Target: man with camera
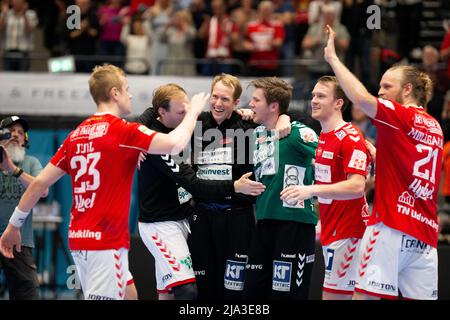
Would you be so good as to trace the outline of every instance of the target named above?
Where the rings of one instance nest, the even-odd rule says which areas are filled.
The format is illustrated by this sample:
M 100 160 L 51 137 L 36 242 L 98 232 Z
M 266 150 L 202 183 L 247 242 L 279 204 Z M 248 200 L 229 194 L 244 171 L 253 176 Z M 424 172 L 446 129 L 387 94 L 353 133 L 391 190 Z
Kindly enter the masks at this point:
M 22 195 L 28 186 L 39 173 L 42 169 L 41 163 L 34 157 L 26 155 L 26 149 L 28 145 L 28 137 L 27 133 L 29 126 L 25 120 L 17 116 L 11 116 L 4 119 L 0 122 L 0 235 L 4 232 L 10 218 Z M 33 260 L 32 253 L 32 248 L 34 247 L 32 223 L 32 215 L 29 215 L 21 228 L 22 240 L 21 248 L 20 252 L 14 251 L 14 259 L 7 259 L 0 252 L 0 269 L 3 269 L 9 291 L 9 295 L 10 299 L 38 299 L 38 284 L 36 266 Z M 47 192 L 41 196 L 46 197 Z

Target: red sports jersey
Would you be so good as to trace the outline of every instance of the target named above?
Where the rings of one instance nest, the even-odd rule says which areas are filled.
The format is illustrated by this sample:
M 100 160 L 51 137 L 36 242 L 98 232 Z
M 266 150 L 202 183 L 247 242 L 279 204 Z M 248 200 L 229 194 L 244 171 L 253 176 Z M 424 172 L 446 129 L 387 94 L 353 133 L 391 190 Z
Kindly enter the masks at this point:
M 72 185 L 72 195 L 73 199 L 69 229 L 69 246 L 71 250 L 101 250 L 125 248 L 129 249 L 129 218 L 130 200 L 132 180 L 140 152 L 147 151 L 156 132 L 136 123 L 131 123 L 110 114 L 98 114 L 90 117 L 84 121 L 73 131 L 69 135 L 50 162 L 71 175 Z
M 279 48 L 273 48 L 273 41 L 280 38 L 284 39 L 285 35 L 283 25 L 278 22 L 262 22 L 257 21 L 248 23 L 247 32 L 247 37 L 253 44 L 255 48 L 251 53 L 249 63 L 263 69 L 277 69 L 277 61 L 279 58 Z M 263 60 L 268 62 L 257 64 L 257 62 Z M 269 62 L 273 60 L 273 64 Z
M 434 247 L 437 246 L 438 233 L 437 212 L 437 196 L 441 172 L 443 145 L 443 132 L 438 122 L 421 108 L 404 106 L 388 100 L 378 99 L 378 108 L 376 116 L 372 121 L 378 130 L 377 141 L 375 192 L 374 208 L 369 222 L 370 226 L 380 221 L 392 228 L 405 233 Z
M 332 184 L 347 180 L 347 174 L 360 174 L 366 177 L 368 173 L 370 165 L 370 156 L 364 143 L 364 138 L 358 129 L 352 123 L 347 123 L 341 127 L 327 133 L 321 133 L 319 139 L 318 147 L 316 151 L 315 172 L 315 176 L 316 184 Z M 367 220 L 369 215 L 368 206 L 364 195 L 363 197 L 351 200 L 336 200 L 319 198 L 319 206 L 321 226 L 321 236 L 320 238 L 322 245 L 327 245 L 335 241 L 348 238 L 362 238 Z

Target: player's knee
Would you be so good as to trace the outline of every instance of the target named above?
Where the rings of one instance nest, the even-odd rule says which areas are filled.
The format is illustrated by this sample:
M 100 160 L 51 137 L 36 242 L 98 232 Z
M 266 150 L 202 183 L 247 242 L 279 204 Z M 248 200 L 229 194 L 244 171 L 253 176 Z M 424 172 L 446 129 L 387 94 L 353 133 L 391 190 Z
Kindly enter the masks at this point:
M 194 283 L 190 283 L 178 286 L 172 288 L 172 292 L 174 295 L 175 300 L 196 300 L 197 298 L 197 286 L 195 282 Z

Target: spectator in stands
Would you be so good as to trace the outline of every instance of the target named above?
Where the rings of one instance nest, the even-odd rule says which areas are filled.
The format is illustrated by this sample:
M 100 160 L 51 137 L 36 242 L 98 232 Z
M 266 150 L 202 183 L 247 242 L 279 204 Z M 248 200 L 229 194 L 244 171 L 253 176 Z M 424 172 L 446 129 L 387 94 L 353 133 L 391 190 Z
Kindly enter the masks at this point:
M 91 72 L 94 65 L 93 57 L 96 52 L 97 41 L 99 34 L 99 26 L 97 17 L 91 0 L 75 0 L 75 4 L 80 8 L 80 29 L 68 30 L 67 39 L 67 47 L 69 53 L 75 55 L 76 72 L 89 73 Z M 77 55 L 86 56 L 91 56 L 91 58 L 87 57 L 76 57 Z
M 420 55 L 419 40 L 420 26 L 422 14 L 422 0 L 397 0 L 396 15 L 398 30 L 397 48 L 401 56 L 408 59 L 413 59 L 420 60 Z
M 7 129 L 11 132 L 11 137 L 0 141 L 0 151 L 2 158 L 0 162 L 0 184 L 1 188 L 0 197 L 0 235 L 4 232 L 11 216 L 21 197 L 29 185 L 42 170 L 42 166 L 39 161 L 34 157 L 27 155 L 25 149 L 28 144 L 28 135 L 29 125 L 25 120 L 16 116 L 11 116 L 4 119 L 0 122 L 0 130 Z M 34 246 L 32 220 L 31 214 L 25 221 L 21 229 L 22 235 L 21 249 L 20 252 L 14 250 L 14 259 L 9 259 L 0 253 L 0 269 L 2 269 L 5 275 L 10 299 L 28 300 L 29 299 L 38 299 L 38 282 L 35 262 L 33 261 L 32 250 Z M 46 197 L 48 189 L 42 196 Z
M 340 21 L 341 13 L 342 9 L 342 5 L 341 1 L 331 0 L 313 0 L 309 3 L 308 10 L 308 21 L 310 25 L 316 23 L 320 22 L 320 21 L 323 17 L 323 8 L 326 6 L 331 6 L 335 9 L 336 17 L 337 21 Z
M 108 0 L 99 8 L 97 12 L 100 28 L 98 47 L 97 54 L 103 56 L 110 56 L 115 57 L 111 59 L 107 58 L 102 60 L 109 60 L 102 62 L 107 62 L 119 66 L 119 67 L 123 65 L 123 58 L 125 54 L 125 49 L 120 39 L 124 19 L 128 13 L 129 8 L 122 5 L 122 0 Z
M 205 0 L 193 0 L 190 7 L 190 11 L 192 15 L 194 25 L 197 31 L 197 35 L 194 41 L 193 46 L 193 54 L 196 59 L 203 58 L 206 48 L 206 44 L 205 40 L 199 37 L 198 32 L 203 24 L 204 21 L 209 18 L 210 14 L 209 6 Z M 200 63 L 196 64 L 197 73 L 201 73 L 203 65 Z
M 161 59 L 166 59 L 168 52 L 167 44 L 161 40 L 161 34 L 165 29 L 170 20 L 171 15 L 174 11 L 174 8 L 172 0 L 156 0 L 154 6 L 150 7 L 147 11 L 145 15 L 149 18 L 151 27 L 153 33 L 151 51 L 151 74 L 157 74 L 158 70 L 158 64 Z
M 356 73 L 366 87 L 372 88 L 371 80 L 370 76 L 371 64 L 370 54 L 371 55 L 372 30 L 367 28 L 367 17 L 366 9 L 375 2 L 372 0 L 345 0 L 343 3 L 341 19 L 342 24 L 346 27 L 350 35 L 350 42 L 348 50 L 346 52 L 345 63 L 354 74 L 356 70 L 360 71 Z M 358 65 L 359 69 L 355 69 L 356 65 Z
M 449 87 L 448 83 L 449 79 L 447 76 L 446 70 L 441 67 L 439 63 L 439 51 L 431 45 L 426 45 L 422 51 L 422 63 L 419 67 L 420 70 L 426 72 L 430 77 L 433 82 L 433 95 L 427 106 L 427 112 L 440 122 L 443 109 L 445 95 Z
M 249 22 L 255 20 L 257 15 L 256 11 L 253 6 L 253 0 L 244 0 L 240 2 L 240 6 L 237 7 L 231 11 L 231 19 L 233 20 L 234 26 L 233 31 L 231 36 L 232 46 L 232 54 L 233 58 L 237 59 L 242 61 L 245 67 L 249 57 L 249 52 L 245 50 L 244 42 L 245 40 L 247 28 Z M 242 74 L 243 70 L 237 67 L 233 69 L 233 74 Z
M 67 21 L 67 13 L 66 15 L 67 6 L 64 0 L 52 0 L 46 7 L 47 11 L 45 15 L 39 15 L 39 10 L 38 13 L 40 23 L 43 27 L 43 38 L 44 46 L 49 50 L 52 57 L 60 56 L 64 54 L 66 47 L 65 38 L 67 27 L 66 25 Z
M 364 112 L 363 113 L 359 106 L 355 105 L 352 105 L 351 111 L 352 123 L 353 124 L 360 129 L 365 139 L 375 145 L 376 143 L 376 128 L 371 122 Z
M 124 45 L 126 49 L 126 62 L 124 68 L 128 74 L 148 74 L 150 69 L 150 63 L 149 59 L 150 55 L 151 35 L 151 29 L 148 20 L 143 20 L 141 12 L 137 11 L 132 14 L 131 19 L 127 18 L 124 19 L 124 23 L 121 34 L 121 41 Z
M 280 58 L 285 62 L 282 67 L 281 74 L 284 76 L 293 76 L 295 69 L 295 65 L 289 63 L 289 60 L 295 59 L 295 42 L 296 38 L 295 33 L 295 10 L 292 1 L 288 0 L 273 0 L 274 6 L 274 17 L 278 19 L 282 23 L 284 28 L 285 38 L 282 45 L 280 49 Z
M 440 56 L 442 60 L 446 61 L 447 65 L 447 75 L 450 80 L 450 25 L 442 42 L 440 50 Z
M 28 2 L 25 0 L 12 0 L 10 9 L 8 1 L 2 0 L 1 4 L 0 23 L 0 32 L 2 32 L 4 56 L 4 69 L 8 71 L 28 71 L 30 67 L 30 53 L 34 48 L 33 35 L 38 23 L 38 19 L 35 11 L 28 9 Z
M 206 47 L 205 58 L 210 59 L 210 63 L 203 64 L 202 74 L 206 76 L 209 75 L 216 75 L 222 73 L 231 73 L 231 65 L 222 62 L 222 60 L 231 58 L 231 35 L 233 31 L 233 23 L 226 11 L 226 4 L 224 0 L 213 0 L 211 3 L 212 17 L 205 19 L 198 32 L 198 37 L 205 39 Z
M 192 19 L 191 13 L 187 10 L 181 10 L 174 13 L 169 24 L 166 27 L 161 36 L 163 42 L 166 42 L 168 46 L 168 53 L 167 58 L 172 59 L 193 59 L 193 42 L 196 35 L 196 31 Z M 192 61 L 187 60 L 180 63 L 168 63 L 162 66 L 161 74 L 188 76 L 192 76 L 196 75 L 196 68 Z
M 280 54 L 280 49 L 285 38 L 285 34 L 283 24 L 273 18 L 273 3 L 270 1 L 261 1 L 258 6 L 258 19 L 249 23 L 247 29 L 245 45 L 246 49 L 251 52 L 249 60 L 250 70 L 249 75 L 262 77 L 269 76 L 275 76 L 279 74 L 278 66 L 278 61 Z
M 325 61 L 323 57 L 323 49 L 326 45 L 327 39 L 325 26 L 330 25 L 336 33 L 336 49 L 341 59 L 343 59 L 346 51 L 348 49 L 350 41 L 350 37 L 346 27 L 341 24 L 337 19 L 337 15 L 336 8 L 332 5 L 322 5 L 321 10 L 322 17 L 317 22 L 310 24 L 307 33 L 302 42 L 302 47 L 305 51 L 303 56 L 307 58 L 312 58 L 316 60 L 316 63 L 309 65 L 308 70 L 312 81 L 324 75 L 330 74 L 332 72 L 329 66 Z

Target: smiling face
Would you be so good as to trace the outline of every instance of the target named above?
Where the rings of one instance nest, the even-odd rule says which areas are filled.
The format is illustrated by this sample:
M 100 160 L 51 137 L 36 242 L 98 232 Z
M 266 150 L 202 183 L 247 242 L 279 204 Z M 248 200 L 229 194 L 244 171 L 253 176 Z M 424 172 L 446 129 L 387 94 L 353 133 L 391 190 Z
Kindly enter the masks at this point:
M 315 86 L 312 92 L 312 98 L 311 102 L 312 112 L 312 117 L 320 122 L 324 122 L 328 120 L 336 113 L 340 113 L 341 108 L 340 99 L 336 99 L 334 89 L 334 85 L 331 83 L 326 83 L 318 82 Z
M 233 111 L 239 102 L 239 99 L 234 100 L 234 88 L 227 86 L 221 81 L 218 81 L 214 86 L 211 93 L 210 102 L 210 106 L 211 112 L 214 118 L 219 125 L 226 119 L 230 118 Z

